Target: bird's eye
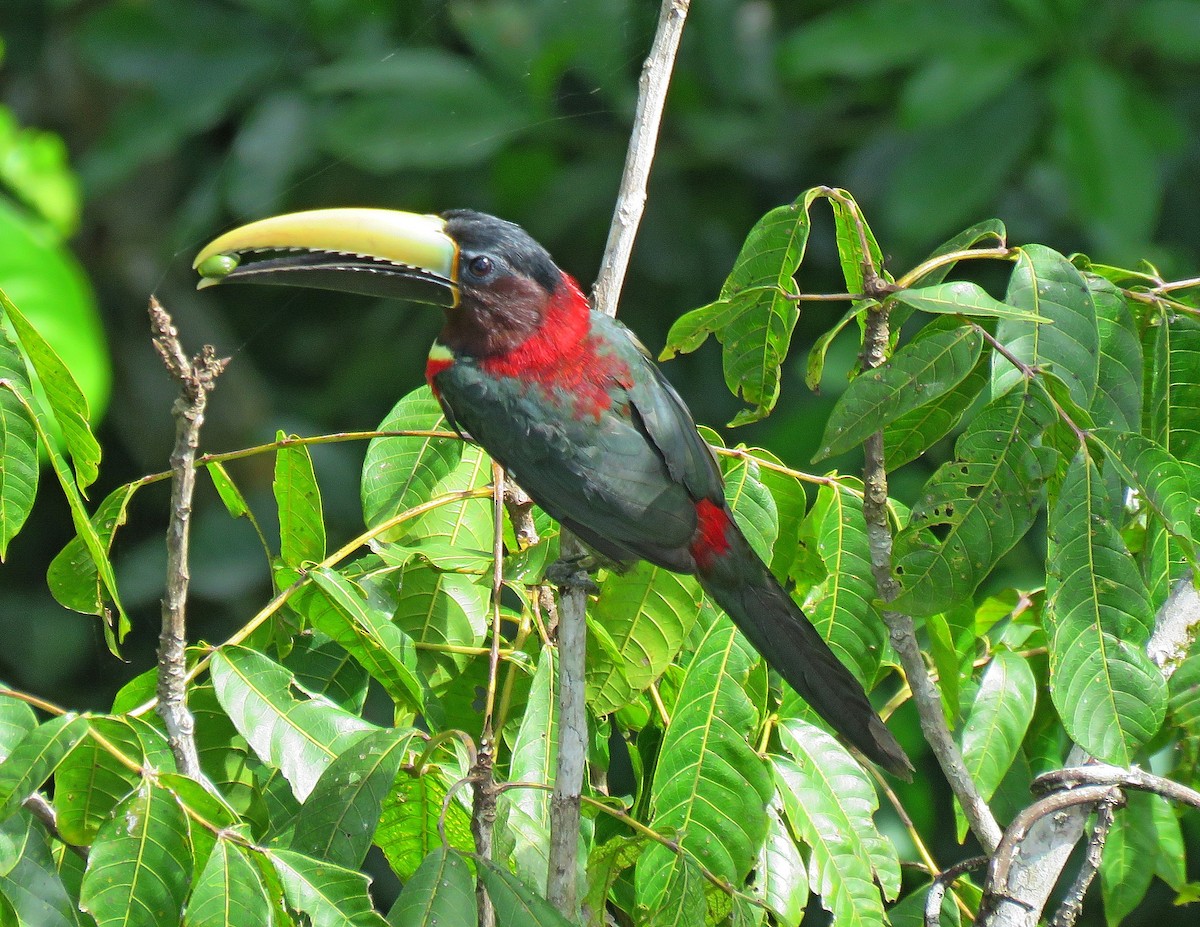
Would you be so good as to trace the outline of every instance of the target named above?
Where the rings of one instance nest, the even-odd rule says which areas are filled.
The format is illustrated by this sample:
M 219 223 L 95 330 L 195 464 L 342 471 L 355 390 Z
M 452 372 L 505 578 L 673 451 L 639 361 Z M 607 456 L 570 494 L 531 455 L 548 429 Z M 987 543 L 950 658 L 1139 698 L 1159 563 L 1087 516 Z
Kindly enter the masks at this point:
M 471 259 L 468 264 L 468 269 L 472 276 L 478 279 L 483 279 L 487 277 L 492 273 L 494 266 L 492 259 L 484 255 L 480 255 Z

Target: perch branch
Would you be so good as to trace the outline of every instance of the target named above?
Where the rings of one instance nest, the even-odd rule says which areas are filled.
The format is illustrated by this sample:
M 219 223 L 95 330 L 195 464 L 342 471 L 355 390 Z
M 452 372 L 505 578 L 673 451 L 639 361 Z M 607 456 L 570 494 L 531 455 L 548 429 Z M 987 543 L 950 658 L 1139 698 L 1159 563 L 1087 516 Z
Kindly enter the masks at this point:
M 584 676 L 586 647 L 586 585 L 572 583 L 560 588 L 558 639 L 559 668 L 558 677 L 559 731 L 554 788 L 550 805 L 551 837 L 549 855 L 547 897 L 568 919 L 574 919 L 577 906 L 578 839 L 581 819 L 580 809 L 587 740 Z M 633 244 L 644 208 L 647 187 L 667 91 L 690 0 L 663 0 L 653 44 L 643 67 L 633 127 L 608 241 L 593 291 L 593 306 L 599 311 L 614 317 Z M 559 549 L 566 560 L 583 552 L 578 541 L 564 531 Z
M 991 811 L 966 769 L 961 753 L 946 723 L 939 696 L 922 658 L 913 621 L 907 614 L 884 608 L 882 614 L 889 631 L 890 640 L 901 662 L 918 711 L 921 728 L 952 790 L 959 801 L 971 830 L 985 850 L 990 853 L 999 843 L 1001 831 Z M 892 573 L 892 536 L 887 515 L 888 484 L 882 432 L 875 432 L 864 443 L 865 456 L 863 508 L 877 593 L 885 603 L 893 601 L 899 590 Z M 864 336 L 863 365 L 866 369 L 877 367 L 885 360 L 889 337 L 888 309 L 886 302 L 868 311 Z M 877 270 L 866 266 L 863 279 L 869 279 Z
M 171 376 L 180 384 L 180 394 L 171 408 L 176 424 L 176 439 L 171 458 L 172 481 L 170 513 L 167 534 L 167 572 L 158 655 L 157 710 L 165 725 L 169 744 L 180 772 L 194 779 L 200 775 L 200 769 L 194 733 L 194 719 L 187 707 L 186 626 L 186 607 L 189 582 L 189 538 L 195 480 L 195 459 L 208 396 L 229 360 L 218 359 L 211 345 L 204 346 L 199 354 L 189 358 L 184 351 L 170 315 L 152 295 L 149 308 L 153 343 Z

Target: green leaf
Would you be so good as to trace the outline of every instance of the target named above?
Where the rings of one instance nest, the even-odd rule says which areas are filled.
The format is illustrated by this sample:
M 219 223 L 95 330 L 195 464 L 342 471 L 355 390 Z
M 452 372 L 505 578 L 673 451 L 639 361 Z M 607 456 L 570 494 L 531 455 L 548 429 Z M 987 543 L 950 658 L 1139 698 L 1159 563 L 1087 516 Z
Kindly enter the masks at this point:
M 188 901 L 184 927 L 240 927 L 271 924 L 271 903 L 261 875 L 243 847 L 229 839 L 218 837 L 205 865 L 196 882 Z
M 1150 886 L 1159 854 L 1152 802 L 1155 796 L 1146 793 L 1132 792 L 1126 798 L 1125 807 L 1116 811 L 1113 823 L 1104 846 L 1100 869 L 1101 887 L 1106 922 L 1111 927 L 1117 927 L 1141 902 Z
M 391 617 L 376 606 L 361 588 L 335 571 L 327 568 L 315 568 L 308 573 L 314 583 L 312 594 L 305 597 L 300 609 L 314 627 L 328 635 L 383 685 L 394 701 L 418 710 L 422 707 L 424 700 L 421 684 L 415 673 L 416 658 L 412 640 L 391 621 Z
M 513 743 L 509 767 L 509 781 L 553 785 L 558 744 L 558 714 L 555 696 L 555 649 L 546 644 L 542 649 L 526 705 Z M 507 854 L 518 875 L 529 885 L 543 886 L 547 884 L 550 826 L 550 794 L 540 789 L 515 788 L 503 792 L 497 799 L 497 812 L 514 846 Z
M 47 571 L 47 584 L 56 601 L 65 607 L 81 613 L 101 616 L 105 614 L 105 587 L 88 543 L 83 535 L 77 533 L 53 559 Z M 90 519 L 92 530 L 101 549 L 107 554 L 111 549 L 116 530 L 126 522 L 128 506 L 137 488 L 135 484 L 123 484 L 107 495 Z
M 0 280 L 7 295 L 62 359 L 81 388 L 96 421 L 107 404 L 111 384 L 112 372 L 102 321 L 88 277 L 65 244 L 56 235 L 48 234 L 45 226 L 5 197 L 0 203 Z
M 89 417 L 88 403 L 70 371 L 52 347 L 8 298 L 4 291 L 0 289 L 0 304 L 44 391 L 52 414 L 62 433 L 65 445 L 73 464 L 80 493 L 93 483 L 97 477 L 101 451 L 88 423 Z
M 785 745 L 796 758 L 775 755 L 771 758 L 784 810 L 799 838 L 810 848 L 810 887 L 821 894 L 822 905 L 833 914 L 833 927 L 866 927 L 881 924 L 883 919 L 883 898 L 875 879 L 883 876 L 890 897 L 898 887 L 898 867 L 893 846 L 877 832 L 872 818 L 878 803 L 872 786 L 860 766 L 830 734 L 795 718 L 784 721 L 788 735 Z
M 1060 254 L 1044 246 L 1030 245 L 1022 248 L 1008 285 L 1006 302 L 1024 311 L 1024 318 L 1003 320 L 997 327 L 996 338 L 1018 359 L 1029 366 L 1047 369 L 1067 385 L 1072 400 L 1083 409 L 1090 409 L 1097 389 L 1100 364 L 1100 335 L 1095 304 L 1083 275 Z M 1023 374 L 997 352 L 993 357 L 992 390 L 997 396 L 1022 382 Z
M 604 927 L 607 899 L 615 884 L 622 874 L 636 863 L 646 845 L 646 838 L 639 836 L 616 835 L 603 843 L 593 847 L 588 855 L 586 875 L 587 894 L 583 902 L 585 910 L 592 912 L 587 927 Z
M 243 495 L 222 463 L 218 461 L 206 463 L 206 469 L 218 494 L 230 516 L 234 518 L 239 518 L 249 516 L 251 510 Z
M 1084 280 L 1090 292 L 1095 307 L 1099 339 L 1100 359 L 1097 374 L 1097 387 L 1090 413 L 1099 427 L 1110 427 L 1119 431 L 1139 431 L 1141 421 L 1143 378 L 1143 351 L 1134 317 L 1126 298 L 1112 283 L 1094 274 L 1084 274 Z
M 338 754 L 374 727 L 322 698 L 298 700 L 290 693 L 294 678 L 286 669 L 258 652 L 237 646 L 226 646 L 214 653 L 210 672 L 217 698 L 239 732 L 264 762 L 280 770 L 298 800 L 305 801 L 322 773 Z
M 698 868 L 689 858 L 679 854 L 673 854 L 656 881 L 663 883 L 663 890 L 658 895 L 643 899 L 639 893 L 637 923 L 646 927 L 688 927 L 702 923 L 720 923 L 725 918 L 710 918 L 706 911 L 705 882 Z
M 938 398 L 899 417 L 884 429 L 885 458 L 889 470 L 894 470 L 920 456 L 936 442 L 948 434 L 962 419 L 989 381 L 989 364 L 987 355 L 981 355 L 980 359 L 963 380 Z
M 993 239 L 991 247 L 1003 247 L 1007 240 L 1007 229 L 1000 219 L 989 219 L 978 223 L 951 237 L 931 252 L 926 261 L 954 253 L 971 249 L 987 239 Z M 923 287 L 941 283 L 956 265 L 957 261 L 940 265 L 921 276 L 917 282 Z
M 700 611 L 702 595 L 695 580 L 640 561 L 625 572 L 610 571 L 603 580 L 597 600 L 588 608 L 589 648 L 586 677 L 588 706 L 598 715 L 608 714 L 628 704 L 660 677 L 678 654 Z M 606 639 L 594 637 L 597 629 L 602 629 Z
M 13 392 L 0 388 L 0 561 L 4 557 L 9 543 L 22 528 L 32 508 L 37 490 L 39 471 L 36 430 L 30 417 Z M 4 327 L 0 324 L 0 379 L 12 382 L 28 396 L 31 390 L 20 355 Z
M 571 922 L 566 919 L 545 899 L 531 890 L 515 876 L 486 858 L 475 856 L 480 879 L 485 885 L 496 913 L 496 927 L 572 927 Z
M 812 392 L 819 392 L 828 350 L 834 339 L 846 326 L 863 312 L 878 304 L 874 301 L 860 301 L 855 303 L 835 324 L 820 335 L 814 342 L 807 358 L 805 378 L 806 385 Z
M 726 502 L 733 512 L 737 523 L 756 554 L 765 562 L 770 563 L 774 546 L 778 538 L 778 514 L 775 500 L 762 481 L 760 468 L 757 461 L 747 457 L 735 458 L 727 457 L 722 459 L 723 479 Z
M 739 885 L 755 861 L 767 833 L 766 805 L 773 794 L 769 772 L 746 739 L 758 728 L 757 712 L 741 685 L 757 657 L 727 619 L 715 622 L 702 640 L 684 678 L 664 737 L 651 789 L 652 827 L 659 832 L 675 833 L 678 844 L 718 877 Z M 657 844 L 648 847 L 637 864 L 635 879 L 639 904 L 655 909 L 669 888 L 670 876 L 679 863 L 675 853 Z
M 442 772 L 435 767 L 426 769 L 419 776 L 401 771 L 385 800 L 375 841 L 386 857 L 391 868 L 402 881 L 411 878 L 427 855 L 443 845 L 437 828 L 449 787 Z M 445 815 L 445 833 L 451 847 L 465 853 L 473 853 L 475 849 L 472 834 L 469 814 L 456 798 L 448 803 Z
M 1152 440 L 1136 432 L 1123 432 L 1107 429 L 1096 429 L 1090 435 L 1104 449 L 1107 459 L 1116 469 L 1125 484 L 1137 490 L 1145 503 L 1182 547 L 1188 559 L 1195 563 L 1196 555 L 1192 530 L 1192 521 L 1196 511 L 1196 505 L 1186 473 L 1178 460 Z
M 491 586 L 472 576 L 441 572 L 419 563 L 403 569 L 393 620 L 399 628 L 418 643 L 436 645 L 448 644 L 459 647 L 480 647 L 488 631 Z M 432 690 L 441 687 L 460 674 L 469 661 L 467 655 L 425 649 L 418 652 L 418 671 Z
M 955 281 L 923 287 L 902 290 L 893 294 L 891 298 L 924 312 L 935 314 L 959 314 L 975 318 L 993 318 L 1011 320 L 1033 321 L 1037 318 L 1035 313 L 993 298 L 977 284 L 965 281 Z
M 58 766 L 55 776 L 55 803 L 59 830 L 65 840 L 78 846 L 91 846 L 102 825 L 108 820 L 116 806 L 139 785 L 142 776 L 117 760 L 106 746 L 89 736 L 80 740 Z M 139 764 L 143 761 L 143 749 L 137 733 L 128 722 L 120 718 L 100 716 L 88 719 L 87 726 Z
M 425 857 L 417 871 L 405 883 L 387 918 L 390 927 L 437 927 L 442 924 L 457 927 L 477 927 L 478 915 L 473 879 L 468 865 L 458 853 L 440 846 Z
M 374 438 L 369 444 L 362 470 L 361 492 L 365 523 L 370 527 L 433 498 L 437 484 L 457 467 L 463 456 L 464 444 L 459 438 L 399 437 Z M 427 386 L 422 386 L 400 400 L 379 426 L 379 431 L 400 430 L 427 431 L 449 430 L 441 409 Z M 398 537 L 407 533 L 407 528 L 403 526 L 393 533 Z
M 76 899 L 68 892 L 55 859 L 51 854 L 48 836 L 41 825 L 33 823 L 29 815 L 23 812 L 0 824 L 0 834 L 7 838 L 19 839 L 23 845 L 23 851 L 10 870 L 0 877 L 0 890 L 16 912 L 18 927 L 79 927 L 80 923 Z
M 732 424 L 743 424 L 769 415 L 779 395 L 780 371 L 798 315 L 795 297 L 799 292 L 794 279 L 805 252 L 810 229 L 809 206 L 822 192 L 816 187 L 802 194 L 794 203 L 771 210 L 751 230 L 715 302 L 685 314 L 672 325 L 660 360 L 696 350 L 712 334 L 723 346 L 722 356 L 726 384 L 732 393 L 754 408 L 741 411 Z
M 965 379 L 976 365 L 982 351 L 983 337 L 975 327 L 969 325 L 939 326 L 934 331 L 912 341 L 881 366 L 864 372 L 853 380 L 834 406 L 814 459 L 822 459 L 857 446 L 871 434 L 882 429 L 907 413 L 937 399 Z
M 1200 368 L 1200 320 L 1184 315 L 1169 317 L 1163 315 L 1154 320 L 1156 336 L 1149 364 L 1153 378 L 1150 397 L 1153 438 L 1179 460 L 1200 460 L 1200 381 L 1195 374 Z
M 73 713 L 56 717 L 32 730 L 16 746 L 0 766 L 0 822 L 16 811 L 27 797 L 47 780 L 68 753 L 87 732 L 87 722 Z
M 288 850 L 272 850 L 263 852 L 278 876 L 289 907 L 308 916 L 313 927 L 385 927 L 386 921 L 373 910 L 368 892 L 369 878 L 364 874 L 350 870 Z
M 850 490 L 860 488 L 858 481 L 846 479 L 838 486 L 821 485 L 806 522 L 815 540 L 816 551 L 826 570 L 825 577 L 809 589 L 801 607 L 840 660 L 864 686 L 871 686 L 879 667 L 885 643 L 885 628 L 874 604 L 876 593 L 860 494 Z
M 834 215 L 837 249 L 844 280 L 849 293 L 862 293 L 865 287 L 864 265 L 869 261 L 875 272 L 886 282 L 893 281 L 886 269 L 884 257 L 874 235 L 853 198 L 846 190 L 837 189 L 825 193 Z M 858 308 L 863 308 L 861 300 Z
M 1179 893 L 1187 883 L 1186 860 L 1187 855 L 1180 820 L 1173 805 L 1161 796 L 1149 794 L 1154 831 L 1154 840 L 1158 853 L 1155 874 L 1174 890 Z
M 392 786 L 413 734 L 411 730 L 386 729 L 368 733 L 341 752 L 321 775 L 296 818 L 291 849 L 351 869 L 361 868 L 380 818 L 383 801 Z
M 985 801 L 990 800 L 1016 758 L 1033 715 L 1036 699 L 1036 681 L 1027 661 L 1012 651 L 1000 650 L 995 653 L 984 672 L 961 734 L 962 753 L 964 765 Z M 960 842 L 964 839 L 967 824 L 960 816 L 958 838 Z
M 48 429 L 52 425 L 38 406 L 32 405 L 29 397 L 14 391 L 14 396 L 19 400 L 33 420 L 42 444 L 68 504 L 74 526 L 96 568 L 104 589 L 118 611 L 115 623 L 106 608 L 101 609 L 106 642 L 114 655 L 119 655 L 118 645 L 130 628 L 130 623 L 121 603 L 116 586 L 115 575 L 106 551 L 89 519 L 81 494 L 67 463 L 52 438 Z
M 176 798 L 169 792 L 145 780 L 140 788 L 122 803 L 99 833 L 91 848 L 80 894 L 80 907 L 92 915 L 100 927 L 152 927 L 179 922 L 192 875 L 192 849 L 189 842 L 187 820 Z
M 280 558 L 286 567 L 297 568 L 306 562 L 314 562 L 324 559 L 326 551 L 326 539 L 320 492 L 307 445 L 277 448 L 273 489 L 278 508 L 280 531 Z M 277 435 L 277 441 L 287 440 L 281 430 Z
M 956 443 L 955 459 L 941 466 L 928 481 L 908 523 L 897 536 L 894 549 L 894 570 L 903 588 L 894 606 L 915 616 L 942 612 L 972 593 L 999 560 L 1030 528 L 1038 511 L 1043 485 L 1053 471 L 1054 451 L 1039 444 L 1040 437 L 1055 415 L 1041 391 L 1024 388 L 1000 395 L 980 412 Z
M 306 692 L 313 695 L 323 695 L 354 714 L 361 715 L 367 694 L 370 678 L 365 669 L 327 635 L 317 631 L 310 635 L 302 635 L 283 662 L 286 667 L 295 674 L 297 684 Z
M 1152 628 L 1154 614 L 1146 586 L 1115 525 L 1108 520 L 1112 505 L 1094 462 L 1081 452 L 1072 460 L 1049 518 L 1047 601 L 1044 617 L 1049 643 L 1051 695 L 1069 735 L 1088 752 L 1105 761 L 1127 766 L 1137 750 L 1160 728 L 1165 711 L 1166 687 L 1161 674 L 1145 653 L 1144 646 Z
M 805 862 L 781 815 L 780 800 L 777 794 L 768 812 L 768 833 L 759 858 L 756 883 L 763 901 L 777 914 L 781 923 L 799 924 L 809 899 L 808 875 Z
M 24 701 L 13 696 L 0 695 L 0 762 L 7 758 L 18 744 L 32 731 L 38 726 L 37 718 L 32 708 Z

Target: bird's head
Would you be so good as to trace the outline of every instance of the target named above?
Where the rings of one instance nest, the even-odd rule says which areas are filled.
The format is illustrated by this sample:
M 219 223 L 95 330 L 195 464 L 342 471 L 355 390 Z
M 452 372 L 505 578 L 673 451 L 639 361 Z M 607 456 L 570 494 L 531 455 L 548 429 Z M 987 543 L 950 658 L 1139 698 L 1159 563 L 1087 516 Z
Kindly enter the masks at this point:
M 586 303 L 574 282 L 557 267 L 546 250 L 517 225 L 480 212 L 456 209 L 438 216 L 379 209 L 341 208 L 293 213 L 260 220 L 235 229 L 215 239 L 198 254 L 193 267 L 202 275 L 201 288 L 225 282 L 299 286 L 418 301 L 443 307 L 448 321 L 439 340 L 453 349 L 479 356 L 501 353 L 519 345 L 562 310 L 586 314 Z

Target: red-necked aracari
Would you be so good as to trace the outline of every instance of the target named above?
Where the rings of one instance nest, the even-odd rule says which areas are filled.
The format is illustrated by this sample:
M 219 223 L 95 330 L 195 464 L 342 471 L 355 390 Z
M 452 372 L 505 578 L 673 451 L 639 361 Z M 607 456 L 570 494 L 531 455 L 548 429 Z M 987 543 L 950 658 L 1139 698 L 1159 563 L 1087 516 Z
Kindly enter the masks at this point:
M 624 325 L 593 310 L 576 283 L 521 227 L 479 212 L 459 209 L 435 216 L 376 209 L 330 209 L 284 215 L 251 223 L 217 238 L 196 257 L 203 286 L 225 281 L 303 286 L 414 300 L 443 307 L 446 321 L 428 356 L 426 376 L 453 429 L 483 447 L 526 491 L 538 505 L 604 557 L 625 563 L 641 559 L 679 573 L 693 574 L 760 653 L 823 718 L 870 759 L 902 777 L 912 770 L 908 757 L 874 711 L 864 691 L 749 545 L 727 504 L 716 458 L 697 430 L 686 405 Z

